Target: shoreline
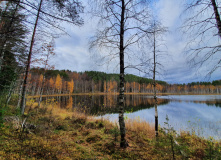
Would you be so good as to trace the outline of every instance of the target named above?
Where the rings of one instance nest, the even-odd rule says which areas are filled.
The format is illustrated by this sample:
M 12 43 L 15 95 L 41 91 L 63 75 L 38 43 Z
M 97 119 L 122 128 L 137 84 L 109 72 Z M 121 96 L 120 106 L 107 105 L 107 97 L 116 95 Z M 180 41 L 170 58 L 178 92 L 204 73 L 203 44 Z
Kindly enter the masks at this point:
M 91 93 L 81 93 L 65 94 L 60 94 L 46 95 L 42 95 L 42 97 L 53 97 L 60 96 L 58 97 L 65 96 L 71 96 L 80 95 L 78 96 L 83 95 L 90 95 L 88 96 L 95 95 L 117 95 L 118 97 L 119 93 L 118 92 L 114 93 L 102 93 L 104 92 L 93 93 L 89 92 Z M 157 93 L 157 96 L 175 95 L 221 95 L 221 94 L 201 94 L 193 93 L 189 92 L 191 93 Z M 124 93 L 124 95 L 144 95 L 153 96 L 153 93 Z M 32 98 L 39 98 L 40 96 L 41 95 L 36 95 L 34 96 L 27 96 L 27 99 Z

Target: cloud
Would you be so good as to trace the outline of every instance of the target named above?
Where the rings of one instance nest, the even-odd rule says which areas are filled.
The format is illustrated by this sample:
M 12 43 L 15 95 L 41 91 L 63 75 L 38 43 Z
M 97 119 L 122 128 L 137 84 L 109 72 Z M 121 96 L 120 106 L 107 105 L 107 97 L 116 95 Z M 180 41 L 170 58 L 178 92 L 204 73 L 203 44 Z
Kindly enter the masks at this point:
M 196 54 L 192 53 L 186 54 L 186 46 L 190 39 L 187 39 L 187 36 L 184 37 L 183 33 L 182 33 L 180 28 L 184 23 L 184 19 L 190 15 L 183 14 L 184 6 L 180 1 L 172 0 L 159 0 L 156 5 L 156 9 L 158 12 L 159 18 L 162 22 L 164 26 L 168 27 L 169 33 L 165 38 L 166 43 L 170 57 L 164 59 L 165 65 L 166 74 L 162 80 L 165 80 L 170 83 L 186 83 L 194 81 L 206 81 L 210 80 L 218 79 L 219 70 L 213 73 L 210 78 L 206 77 L 207 73 L 211 70 L 212 66 L 219 58 L 214 56 L 213 59 L 207 61 L 203 66 L 199 67 L 189 64 L 190 57 L 192 57 Z M 204 55 L 202 53 L 201 56 L 198 60 L 202 60 Z M 196 43 L 191 47 L 197 47 L 198 43 Z M 212 41 L 213 45 L 218 42 Z M 205 14 L 204 16 L 209 16 Z M 182 14 L 182 19 L 180 18 Z M 171 57 L 172 63 L 170 60 Z
M 179 19 L 179 15 L 180 15 L 182 11 L 180 2 L 176 0 L 159 0 L 156 4 L 156 10 L 158 11 L 158 15 L 163 24 L 167 27 L 172 28 L 175 26 L 176 26 L 177 22 Z
M 163 68 L 165 71 L 162 76 L 158 75 L 157 78 L 161 80 L 164 80 L 170 83 L 186 83 L 194 81 L 201 81 L 205 80 L 205 71 L 208 70 L 208 65 L 203 67 L 199 69 L 191 67 L 187 62 L 187 56 L 184 52 L 187 40 L 183 39 L 182 35 L 178 28 L 182 23 L 180 16 L 183 10 L 182 6 L 180 1 L 174 0 L 160 0 L 156 2 L 156 8 L 157 14 L 162 22 L 164 26 L 168 27 L 170 32 L 164 37 L 166 43 L 168 56 L 164 56 L 160 61 L 163 65 Z M 75 71 L 95 70 L 100 71 L 109 72 L 119 72 L 118 59 L 109 63 L 109 65 L 99 66 L 104 62 L 100 60 L 96 61 L 98 59 L 94 53 L 93 54 L 89 52 L 89 45 L 88 43 L 91 36 L 96 32 L 98 19 L 90 17 L 91 16 L 87 14 L 83 14 L 83 16 L 85 23 L 82 27 L 70 27 L 70 25 L 63 25 L 66 29 L 70 36 L 64 36 L 56 40 L 56 47 L 55 51 L 57 55 L 53 60 L 53 63 L 55 63 L 57 69 L 67 69 Z M 133 69 L 127 69 L 126 72 L 131 74 L 132 73 L 141 76 L 146 75 Z M 217 79 L 219 78 L 219 72 L 215 71 L 210 80 Z M 83 4 L 86 5 L 86 11 L 89 6 L 85 3 Z M 130 62 L 138 62 L 133 60 Z

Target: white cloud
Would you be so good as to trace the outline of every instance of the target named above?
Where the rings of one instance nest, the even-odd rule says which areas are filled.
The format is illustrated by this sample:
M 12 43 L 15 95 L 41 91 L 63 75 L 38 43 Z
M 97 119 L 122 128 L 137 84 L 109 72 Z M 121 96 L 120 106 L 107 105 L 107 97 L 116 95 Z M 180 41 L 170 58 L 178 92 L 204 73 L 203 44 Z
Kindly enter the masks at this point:
M 166 74 L 163 76 L 158 76 L 158 79 L 165 80 L 170 83 L 181 83 L 195 81 L 200 81 L 204 80 L 204 74 L 207 67 L 201 68 L 196 73 L 196 69 L 190 67 L 186 60 L 187 56 L 183 52 L 185 46 L 187 42 L 182 38 L 181 32 L 177 29 L 181 23 L 180 16 L 182 12 L 182 6 L 179 1 L 175 0 L 160 0 L 156 2 L 156 9 L 159 19 L 162 20 L 163 25 L 167 27 L 170 31 L 168 35 L 164 38 L 168 49 L 168 53 L 170 56 L 161 60 L 164 65 L 164 70 L 166 70 Z M 95 33 L 97 26 L 98 19 L 93 19 L 88 15 L 85 14 L 83 15 L 85 23 L 83 27 L 70 27 L 70 25 L 64 25 L 71 37 L 66 36 L 60 38 L 56 40 L 56 50 L 57 55 L 55 59 L 56 68 L 61 69 L 67 69 L 75 71 L 95 70 L 99 71 L 110 72 L 118 72 L 119 70 L 117 64 L 116 64 L 118 60 L 111 62 L 109 66 L 100 66 L 96 65 L 94 59 L 90 58 L 93 56 L 89 51 L 89 47 L 88 42 L 90 37 Z M 144 75 L 136 71 L 127 69 L 126 72 L 135 74 L 140 75 Z M 216 72 L 211 79 L 218 78 L 220 73 Z
M 179 1 L 175 0 L 159 0 L 156 4 L 156 9 L 158 12 L 158 16 L 162 22 L 165 26 L 170 28 L 176 26 L 177 20 L 178 20 L 180 15 L 182 11 L 181 6 Z

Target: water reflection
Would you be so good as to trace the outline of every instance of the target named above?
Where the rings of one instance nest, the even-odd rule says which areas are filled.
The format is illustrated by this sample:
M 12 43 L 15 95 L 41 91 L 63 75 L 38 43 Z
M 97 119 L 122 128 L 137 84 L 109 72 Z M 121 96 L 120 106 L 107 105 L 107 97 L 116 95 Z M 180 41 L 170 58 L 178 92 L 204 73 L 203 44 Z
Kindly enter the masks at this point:
M 158 105 L 159 125 L 163 128 L 166 116 L 168 114 L 170 125 L 174 127 L 175 130 L 179 132 L 181 130 L 189 131 L 196 134 L 200 136 L 207 137 L 211 136 L 217 139 L 221 139 L 221 95 L 211 96 L 184 96 L 161 96 L 158 100 Z M 117 95 L 94 95 L 90 96 L 86 95 L 77 95 L 71 96 L 56 97 L 56 99 L 61 108 L 74 109 L 83 112 L 87 114 L 96 115 L 97 117 L 101 117 L 107 118 L 112 121 L 118 121 Z M 142 95 L 125 95 L 125 116 L 131 119 L 134 119 L 138 117 L 142 120 L 152 123 L 154 123 L 154 98 Z
M 73 95 L 75 96 L 70 96 L 54 97 L 58 103 L 58 104 L 61 108 L 65 108 L 69 109 L 72 107 L 73 109 L 81 112 L 85 112 L 86 114 L 99 116 L 104 115 L 110 113 L 118 113 L 119 111 L 117 105 L 117 100 L 118 96 L 116 95 L 95 95 L 91 96 L 85 95 Z M 150 108 L 154 107 L 154 99 L 150 97 L 144 96 L 132 95 L 128 95 L 126 96 L 125 97 L 125 112 L 136 112 L 136 111 Z M 162 105 L 165 104 L 169 103 L 169 100 L 165 99 L 158 99 L 158 104 Z

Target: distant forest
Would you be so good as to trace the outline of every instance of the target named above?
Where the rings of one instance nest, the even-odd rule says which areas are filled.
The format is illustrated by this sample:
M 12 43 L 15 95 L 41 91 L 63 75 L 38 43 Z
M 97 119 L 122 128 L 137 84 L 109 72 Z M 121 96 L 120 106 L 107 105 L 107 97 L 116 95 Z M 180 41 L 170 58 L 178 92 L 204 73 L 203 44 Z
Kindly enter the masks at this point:
M 49 95 L 50 94 L 57 94 L 86 93 L 97 93 L 101 92 L 108 93 L 117 93 L 119 90 L 119 74 L 109 74 L 102 72 L 93 71 L 77 72 L 73 72 L 69 70 L 47 70 L 45 73 L 45 82 L 43 88 L 43 94 Z M 212 82 L 194 82 L 186 84 L 169 84 L 164 81 L 157 81 L 157 93 L 182 93 L 211 94 L 217 94 L 221 93 L 221 80 L 217 80 Z M 137 76 L 130 74 L 125 74 L 125 93 L 153 93 L 152 79 L 145 78 Z M 39 95 L 42 87 L 42 83 L 43 79 L 44 69 L 40 68 L 32 68 L 30 72 L 28 86 L 28 95 Z M 15 90 L 19 92 L 19 88 Z

